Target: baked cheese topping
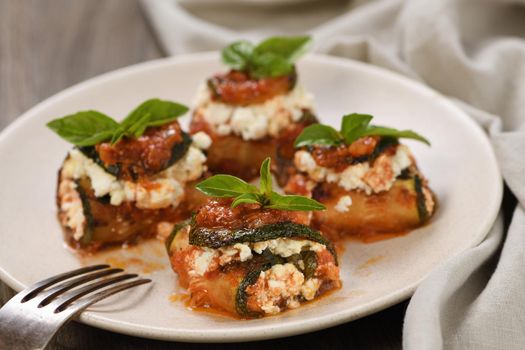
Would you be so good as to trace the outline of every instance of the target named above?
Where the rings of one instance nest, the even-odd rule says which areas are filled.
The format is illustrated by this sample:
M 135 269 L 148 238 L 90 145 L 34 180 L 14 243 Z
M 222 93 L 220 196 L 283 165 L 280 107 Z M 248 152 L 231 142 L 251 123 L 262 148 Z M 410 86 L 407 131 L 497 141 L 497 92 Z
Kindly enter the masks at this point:
M 190 147 L 184 157 L 168 168 L 153 177 L 146 183 L 121 180 L 109 173 L 77 149 L 70 150 L 68 159 L 64 163 L 62 171 L 62 179 L 78 179 L 85 176 L 89 176 L 95 196 L 100 197 L 109 195 L 111 204 L 117 206 L 125 202 L 134 202 L 139 209 L 157 209 L 172 206 L 177 206 L 183 198 L 185 184 L 190 181 L 198 179 L 206 170 L 206 157 L 200 148 L 196 147 L 194 142 Z M 204 137 L 200 137 L 200 146 L 209 145 Z
M 341 187 L 348 191 L 355 190 L 361 190 L 368 194 L 377 193 L 389 190 L 399 175 L 414 163 L 413 158 L 408 147 L 399 144 L 394 155 L 382 154 L 376 158 L 372 165 L 368 161 L 348 166 L 347 168 L 340 172 L 336 172 L 332 169 L 324 167 L 318 165 L 315 160 L 309 152 L 305 150 L 296 151 L 294 158 L 295 166 L 301 171 L 306 172 L 313 181 L 320 182 L 336 183 Z M 351 200 L 345 199 L 340 205 L 338 211 L 343 212 L 351 204 Z
M 257 140 L 268 136 L 275 137 L 285 128 L 290 124 L 298 122 L 303 115 L 303 110 L 313 110 L 314 101 L 312 95 L 308 93 L 300 86 L 296 85 L 293 90 L 284 95 L 279 95 L 263 103 L 244 106 L 234 106 L 218 102 L 212 100 L 210 91 L 206 85 L 202 85 L 194 101 L 195 113 L 201 115 L 212 128 L 214 132 L 220 135 L 226 135 L 233 134 L 241 136 L 245 140 Z

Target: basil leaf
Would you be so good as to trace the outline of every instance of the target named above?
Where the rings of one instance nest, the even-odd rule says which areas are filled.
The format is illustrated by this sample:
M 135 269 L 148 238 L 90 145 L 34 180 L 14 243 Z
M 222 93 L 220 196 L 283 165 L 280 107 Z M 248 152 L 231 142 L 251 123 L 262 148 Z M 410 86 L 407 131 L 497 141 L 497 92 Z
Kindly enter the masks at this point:
M 239 196 L 232 202 L 231 207 L 234 208 L 241 204 L 249 203 L 250 204 L 261 204 L 260 202 L 261 200 L 259 195 L 255 193 L 246 193 L 240 196 Z
M 272 37 L 265 40 L 256 46 L 253 52 L 254 57 L 270 53 L 283 59 L 290 64 L 292 64 L 307 51 L 312 39 L 308 36 L 298 36 L 296 37 Z
M 265 159 L 261 165 L 260 172 L 260 190 L 262 194 L 266 195 L 270 195 L 272 192 L 272 177 L 270 169 L 271 158 L 269 157 Z
M 131 136 L 140 137 L 148 127 L 159 126 L 175 120 L 189 110 L 186 106 L 174 102 L 157 99 L 151 99 L 144 102 L 137 107 L 120 123 L 120 127 L 115 132 L 110 142 L 114 144 L 119 141 L 123 136 Z
M 250 69 L 250 73 L 254 78 L 275 77 L 283 76 L 292 73 L 294 68 L 293 64 L 286 59 L 278 55 L 269 52 L 258 55 L 254 55 L 251 62 Z
M 307 51 L 311 40 L 309 36 L 298 36 L 296 37 L 271 37 L 258 44 L 256 47 L 251 43 L 245 40 L 235 42 L 224 48 L 221 52 L 222 61 L 236 70 L 246 71 L 254 78 L 275 77 L 287 75 L 293 72 L 294 68 L 294 62 Z
M 120 124 L 127 129 L 128 129 L 134 124 L 138 122 L 146 114 L 150 114 L 147 125 L 147 127 L 163 125 L 176 119 L 188 111 L 188 107 L 174 102 L 157 99 L 151 99 L 144 102 L 133 110 Z
M 370 122 L 373 118 L 373 116 L 364 114 L 360 114 L 354 113 L 355 114 L 345 115 L 342 120 L 341 132 L 347 144 L 350 144 L 359 138 L 363 136 L 363 133 L 367 128 Z
M 265 206 L 266 208 L 275 209 L 294 211 L 323 210 L 327 208 L 322 204 L 312 199 L 305 197 L 297 195 L 281 195 L 273 191 L 270 197 L 270 204 Z
M 243 195 L 247 193 L 257 193 L 258 189 L 254 186 L 234 176 L 228 175 L 215 175 L 195 185 L 197 189 L 207 195 L 217 197 L 237 197 Z
M 118 123 L 106 115 L 96 111 L 88 110 L 90 111 L 83 111 L 57 119 L 47 123 L 47 126 L 61 137 L 69 142 L 78 146 L 91 146 L 111 138 L 113 134 L 119 125 Z
M 126 135 L 127 130 L 124 127 L 120 126 L 119 126 L 115 132 L 113 134 L 110 142 L 111 144 L 112 145 L 120 141 L 122 137 Z
M 301 133 L 296 139 L 294 145 L 296 148 L 305 146 L 318 145 L 337 145 L 343 142 L 343 138 L 341 134 L 336 130 L 330 126 L 321 124 L 314 124 L 305 128 Z
M 422 142 L 430 146 L 430 142 L 424 137 L 411 130 L 398 130 L 393 128 L 378 126 L 369 126 L 362 134 L 361 136 L 380 136 L 398 138 L 405 138 L 417 140 Z
M 234 42 L 222 50 L 221 53 L 223 62 L 230 66 L 234 69 L 238 70 L 242 70 L 246 69 L 250 61 L 251 56 L 254 48 L 253 44 L 247 41 L 243 40 L 243 41 Z
M 133 135 L 137 137 L 141 136 L 145 131 L 151 119 L 151 115 L 150 113 L 146 113 L 140 118 L 132 125 L 130 127 L 128 130 L 128 133 Z

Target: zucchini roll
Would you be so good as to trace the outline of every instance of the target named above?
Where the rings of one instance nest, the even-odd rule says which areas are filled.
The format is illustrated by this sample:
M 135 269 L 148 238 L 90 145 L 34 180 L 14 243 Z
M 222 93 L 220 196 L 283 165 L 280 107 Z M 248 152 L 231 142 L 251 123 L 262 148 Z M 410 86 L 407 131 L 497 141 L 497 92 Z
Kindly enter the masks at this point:
M 212 173 L 228 173 L 248 181 L 257 177 L 259 165 L 266 157 L 272 157 L 277 161 L 276 166 L 286 166 L 291 164 L 293 153 L 293 141 L 304 127 L 317 121 L 313 111 L 313 97 L 297 83 L 297 74 L 291 57 L 292 53 L 303 48 L 308 42 L 307 38 L 271 38 L 255 47 L 246 42 L 234 43 L 223 50 L 223 61 L 233 67 L 228 73 L 214 75 L 202 85 L 194 101 L 195 108 L 190 128 L 191 133 L 204 131 L 214 140 L 208 152 L 208 165 Z M 272 70 L 258 59 L 261 54 L 258 48 L 267 46 L 266 54 L 281 57 L 276 47 L 269 47 L 268 42 L 278 44 L 283 51 L 290 50 L 290 57 L 286 58 L 286 69 Z M 240 43 L 250 48 L 243 64 L 231 61 L 231 56 L 237 52 Z M 298 46 L 297 39 L 302 40 Z
M 407 146 L 399 143 L 400 132 L 394 129 L 381 127 L 384 135 L 377 135 L 379 129 L 369 126 L 356 135 L 351 142 L 346 142 L 341 135 L 340 141 L 327 144 L 319 144 L 308 141 L 308 130 L 296 140 L 296 144 L 302 144 L 294 155 L 294 164 L 298 173 L 291 177 L 285 188 L 286 192 L 310 196 L 326 206 L 328 210 L 313 213 L 313 225 L 333 239 L 348 235 L 368 240 L 388 234 L 402 233 L 421 226 L 431 218 L 436 208 L 436 199 L 425 178 L 418 169 L 415 159 Z M 360 115 L 354 116 L 358 121 Z M 347 116 L 346 121 L 353 119 Z
M 270 170 L 270 158 L 263 161 L 260 171 L 261 177 L 259 189 L 238 178 L 228 175 L 216 175 L 198 184 L 197 189 L 210 196 L 221 197 L 209 199 L 188 222 L 178 225 L 165 243 L 173 269 L 178 274 L 180 283 L 191 292 L 191 305 L 198 307 L 204 306 L 218 309 L 245 318 L 276 314 L 288 309 L 299 307 L 302 302 L 311 300 L 329 290 L 340 287 L 339 270 L 335 251 L 331 244 L 317 231 L 310 228 L 311 210 L 324 210 L 323 205 L 311 199 L 294 195 L 286 196 L 273 192 Z
M 142 132 L 126 133 L 116 141 L 107 139 L 88 145 L 82 142 L 69 152 L 59 172 L 57 194 L 58 217 L 64 231 L 67 243 L 75 248 L 93 251 L 105 246 L 126 243 L 132 243 L 141 238 L 153 237 L 158 234 L 168 236 L 174 224 L 189 217 L 192 211 L 202 204 L 205 198 L 202 194 L 194 189 L 195 183 L 206 174 L 206 157 L 203 150 L 208 147 L 211 141 L 207 135 L 200 133 L 191 137 L 181 130 L 178 120 L 169 120 L 163 123 L 156 122 L 149 125 L 129 123 L 143 128 Z M 65 127 L 77 121 L 97 124 L 91 120 L 79 118 L 85 113 L 95 113 L 89 111 L 66 117 L 55 123 L 57 132 L 64 132 Z M 145 119 L 161 107 L 152 106 L 149 111 L 144 112 Z M 121 132 L 117 127 L 112 131 L 114 135 Z
M 173 269 L 179 276 L 180 283 L 191 292 L 191 305 L 216 308 L 245 318 L 276 314 L 285 310 L 299 307 L 302 302 L 311 300 L 327 291 L 340 286 L 339 273 L 335 251 L 329 242 L 318 232 L 308 227 L 309 213 L 264 209 L 255 204 L 243 204 L 231 209 L 232 199 L 211 199 L 200 209 L 191 221 L 177 226 L 167 243 L 168 252 Z

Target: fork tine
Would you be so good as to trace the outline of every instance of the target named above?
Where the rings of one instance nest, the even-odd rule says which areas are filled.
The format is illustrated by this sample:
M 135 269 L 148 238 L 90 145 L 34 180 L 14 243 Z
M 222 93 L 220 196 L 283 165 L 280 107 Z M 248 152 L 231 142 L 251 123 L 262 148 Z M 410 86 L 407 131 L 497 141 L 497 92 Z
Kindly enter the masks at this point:
M 65 308 L 74 313 L 78 312 L 86 308 L 95 303 L 115 294 L 133 287 L 152 282 L 150 279 L 139 279 L 134 281 L 123 283 L 112 287 L 83 299 L 79 302 L 74 304 L 70 307 L 66 306 Z
M 35 297 L 39 292 L 52 285 L 61 281 L 86 273 L 102 269 L 108 268 L 110 265 L 105 264 L 101 265 L 95 265 L 81 268 L 71 271 L 54 276 L 36 283 L 26 289 L 21 293 L 26 293 L 21 300 L 21 302 L 25 302 Z
M 125 280 L 137 277 L 139 276 L 136 274 L 126 274 L 111 278 L 110 278 L 97 282 L 87 285 L 86 286 L 62 295 L 52 302 L 50 305 L 52 305 L 56 313 L 62 311 L 70 304 L 83 296 L 110 285 Z
M 120 268 L 112 268 L 81 276 L 56 286 L 39 294 L 37 297 L 41 299 L 38 307 L 44 306 L 50 303 L 54 298 L 63 293 L 78 286 L 90 281 L 113 274 L 125 271 Z

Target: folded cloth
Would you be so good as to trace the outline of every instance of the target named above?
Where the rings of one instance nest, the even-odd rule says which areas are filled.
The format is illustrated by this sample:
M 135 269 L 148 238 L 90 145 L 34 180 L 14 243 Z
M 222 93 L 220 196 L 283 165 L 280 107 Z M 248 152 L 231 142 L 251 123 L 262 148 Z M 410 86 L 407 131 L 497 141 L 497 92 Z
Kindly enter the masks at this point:
M 185 7 L 172 0 L 141 0 L 167 52 L 171 54 L 218 49 L 239 38 L 257 40 L 270 34 L 307 32 L 315 38 L 315 51 L 355 59 L 391 69 L 424 83 L 448 96 L 484 128 L 491 139 L 505 182 L 518 203 L 507 216 L 512 217 L 509 228 L 503 229 L 501 216 L 495 223 L 486 239 L 478 246 L 456 256 L 438 268 L 418 287 L 407 309 L 403 334 L 403 344 L 406 349 L 525 349 L 525 230 L 525 168 L 525 0 L 382 0 L 353 2 L 316 2 L 300 5 L 301 16 L 293 15 L 292 6 L 274 7 L 232 6 L 220 9 L 216 5 Z M 241 24 L 235 23 L 234 18 L 242 18 Z M 260 18 L 265 18 L 264 25 L 258 24 Z

